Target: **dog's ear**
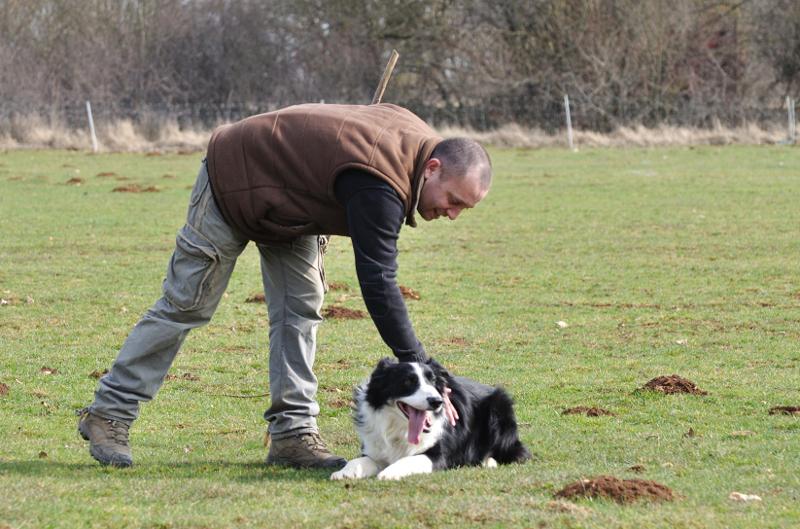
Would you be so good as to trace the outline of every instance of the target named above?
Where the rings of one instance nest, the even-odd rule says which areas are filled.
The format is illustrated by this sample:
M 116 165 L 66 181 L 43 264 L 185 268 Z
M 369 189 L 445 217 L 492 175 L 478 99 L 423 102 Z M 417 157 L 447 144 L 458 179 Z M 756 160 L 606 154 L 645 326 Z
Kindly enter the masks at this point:
M 386 369 L 390 366 L 394 364 L 394 362 L 391 358 L 387 357 L 383 357 L 378 363 L 375 369 L 375 371 L 380 371 Z
M 449 372 L 440 364 L 432 358 L 428 358 L 425 364 L 429 365 L 436 375 L 438 377 L 445 379 L 450 378 Z

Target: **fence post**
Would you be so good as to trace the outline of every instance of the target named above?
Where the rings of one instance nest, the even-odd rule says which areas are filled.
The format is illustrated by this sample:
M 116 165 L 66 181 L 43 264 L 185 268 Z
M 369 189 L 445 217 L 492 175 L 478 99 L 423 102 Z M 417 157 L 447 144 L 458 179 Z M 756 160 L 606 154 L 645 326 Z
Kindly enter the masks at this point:
M 787 96 L 786 101 L 788 121 L 788 136 L 787 140 L 789 144 L 795 144 L 797 139 L 796 128 L 796 122 L 795 111 L 796 103 L 794 99 Z
M 570 108 L 568 95 L 566 93 L 564 96 L 564 102 L 566 118 L 566 123 L 568 140 L 569 150 L 575 150 L 574 146 L 573 137 Z
M 90 102 L 87 99 L 86 104 L 86 108 L 87 112 L 93 151 L 95 154 L 98 150 L 98 145 L 95 130 Z

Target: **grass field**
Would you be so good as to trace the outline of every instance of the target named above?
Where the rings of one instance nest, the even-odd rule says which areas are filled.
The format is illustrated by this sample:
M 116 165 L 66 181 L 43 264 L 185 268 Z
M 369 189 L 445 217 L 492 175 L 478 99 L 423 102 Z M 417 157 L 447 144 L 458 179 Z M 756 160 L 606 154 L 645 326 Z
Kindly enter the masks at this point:
M 421 300 L 407 302 L 418 334 L 430 353 L 456 373 L 506 387 L 515 397 L 522 438 L 536 455 L 531 463 L 492 470 L 464 469 L 394 482 L 329 482 L 327 472 L 266 468 L 263 438 L 267 383 L 267 323 L 265 306 L 243 301 L 261 288 L 256 250 L 248 246 L 212 324 L 191 334 L 157 399 L 147 405 L 130 432 L 136 466 L 123 472 L 96 466 L 76 432 L 73 410 L 90 403 L 96 382 L 89 373 L 108 367 L 129 330 L 156 298 L 202 155 L 88 154 L 62 151 L 13 151 L 0 153 L 0 365 L 0 461 L 0 527 L 231 528 L 248 527 L 631 527 L 797 527 L 800 523 L 800 417 L 767 414 L 771 406 L 800 404 L 800 149 L 783 147 L 701 147 L 664 149 L 493 151 L 497 177 L 487 200 L 454 223 L 441 220 L 402 230 L 400 283 L 420 292 Z M 322 434 L 345 457 L 357 456 L 359 447 L 348 413 L 349 391 L 387 352 L 369 320 L 329 320 L 320 327 L 317 362 Z M 620 505 L 607 501 L 579 500 L 576 508 L 553 505 L 553 494 L 572 480 L 600 474 L 655 480 L 672 488 L 679 497 L 673 503 Z M 326 262 L 329 279 L 348 286 L 329 293 L 326 302 L 362 310 L 348 239 L 335 238 Z M 693 380 L 709 396 L 665 395 L 634 391 L 653 377 L 674 373 Z M 617 414 L 609 417 L 562 416 L 563 408 L 598 405 Z M 764 501 L 744 504 L 727 499 L 732 491 L 759 495 Z M 158 192 L 114 193 L 112 188 L 136 183 Z

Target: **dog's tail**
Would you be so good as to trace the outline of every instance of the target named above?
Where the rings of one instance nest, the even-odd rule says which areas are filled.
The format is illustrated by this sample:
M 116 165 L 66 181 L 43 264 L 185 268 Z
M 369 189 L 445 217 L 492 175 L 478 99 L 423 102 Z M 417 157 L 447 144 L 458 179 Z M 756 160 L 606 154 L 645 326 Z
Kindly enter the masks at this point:
M 521 463 L 531 459 L 531 454 L 519 439 L 516 420 L 513 408 L 513 400 L 504 390 L 497 388 L 486 398 L 483 404 L 488 420 L 491 451 L 491 456 L 500 464 Z

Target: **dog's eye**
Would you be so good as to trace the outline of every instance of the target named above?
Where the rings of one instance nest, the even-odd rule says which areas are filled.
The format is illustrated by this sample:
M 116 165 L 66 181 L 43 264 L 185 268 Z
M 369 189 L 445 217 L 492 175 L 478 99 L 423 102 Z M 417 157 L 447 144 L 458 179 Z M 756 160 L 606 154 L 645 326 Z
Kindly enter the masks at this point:
M 407 377 L 404 381 L 404 385 L 407 387 L 413 387 L 416 383 L 416 377 L 414 376 L 409 376 L 411 377 Z

